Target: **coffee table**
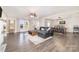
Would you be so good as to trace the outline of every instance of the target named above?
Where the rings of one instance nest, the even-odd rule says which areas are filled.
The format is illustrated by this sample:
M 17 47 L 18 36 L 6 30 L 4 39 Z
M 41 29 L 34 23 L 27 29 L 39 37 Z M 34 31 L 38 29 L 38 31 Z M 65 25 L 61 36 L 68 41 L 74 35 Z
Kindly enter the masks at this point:
M 33 30 L 27 32 L 29 33 L 29 34 L 33 36 L 37 35 L 37 32 Z

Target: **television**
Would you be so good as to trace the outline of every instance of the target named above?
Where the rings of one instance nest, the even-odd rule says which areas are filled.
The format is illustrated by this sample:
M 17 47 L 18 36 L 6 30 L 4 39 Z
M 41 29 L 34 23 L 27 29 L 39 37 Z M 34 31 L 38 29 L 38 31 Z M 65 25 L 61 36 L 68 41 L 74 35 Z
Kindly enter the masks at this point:
M 59 24 L 65 24 L 67 22 L 63 21 L 59 21 Z

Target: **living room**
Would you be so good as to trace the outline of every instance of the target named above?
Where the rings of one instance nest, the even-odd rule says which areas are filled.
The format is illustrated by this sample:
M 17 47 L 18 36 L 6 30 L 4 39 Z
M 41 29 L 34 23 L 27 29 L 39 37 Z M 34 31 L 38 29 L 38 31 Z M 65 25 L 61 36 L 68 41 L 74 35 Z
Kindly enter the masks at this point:
M 1 19 L 0 21 L 4 22 L 3 25 L 3 27 L 1 29 L 3 28 L 3 30 L 2 30 L 5 35 L 4 34 L 3 42 L 1 42 L 1 44 L 5 41 L 6 41 L 4 45 L 2 46 L 1 51 L 10 52 L 35 52 L 33 51 L 38 52 L 52 52 L 52 51 L 54 52 L 59 51 L 57 52 L 64 51 L 79 51 L 78 47 L 79 43 L 78 44 L 79 40 L 79 22 L 78 24 L 79 20 L 78 21 L 79 17 L 79 7 L 73 6 L 28 6 L 24 7 L 16 6 L 5 6 L 1 7 L 2 9 L 2 14 Z M 77 40 L 74 40 L 75 39 Z

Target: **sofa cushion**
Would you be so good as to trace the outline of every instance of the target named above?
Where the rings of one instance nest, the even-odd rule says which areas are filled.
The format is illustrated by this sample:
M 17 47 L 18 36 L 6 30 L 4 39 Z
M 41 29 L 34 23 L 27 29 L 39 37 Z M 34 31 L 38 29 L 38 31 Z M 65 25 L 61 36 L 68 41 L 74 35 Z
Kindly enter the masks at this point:
M 48 32 L 46 31 L 38 31 L 38 33 L 40 33 L 44 35 Z
M 49 31 L 50 31 L 51 28 L 50 27 L 46 30 Z
M 50 27 L 40 27 L 40 30 L 48 31 L 46 30 Z

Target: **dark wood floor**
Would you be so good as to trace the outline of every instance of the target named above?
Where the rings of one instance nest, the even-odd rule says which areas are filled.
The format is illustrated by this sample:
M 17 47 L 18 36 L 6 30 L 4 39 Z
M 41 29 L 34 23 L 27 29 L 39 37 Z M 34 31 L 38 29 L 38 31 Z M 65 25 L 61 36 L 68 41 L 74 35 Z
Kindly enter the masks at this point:
M 79 34 L 70 34 L 72 33 L 64 34 L 59 34 L 55 33 L 53 37 L 53 39 L 48 40 L 40 44 L 36 45 L 34 45 L 28 38 L 27 40 L 27 35 L 23 35 L 26 33 L 17 33 L 15 34 L 8 34 L 7 39 L 6 37 L 7 41 L 7 46 L 5 52 L 64 52 L 62 51 L 67 52 L 73 52 L 71 51 L 75 52 L 79 51 Z

